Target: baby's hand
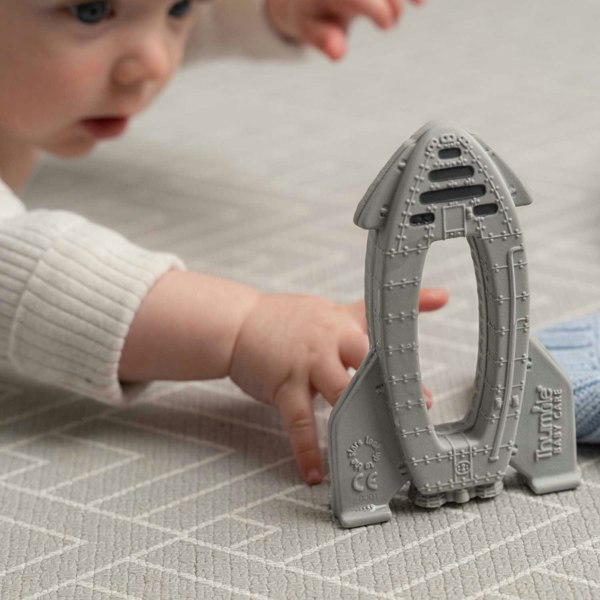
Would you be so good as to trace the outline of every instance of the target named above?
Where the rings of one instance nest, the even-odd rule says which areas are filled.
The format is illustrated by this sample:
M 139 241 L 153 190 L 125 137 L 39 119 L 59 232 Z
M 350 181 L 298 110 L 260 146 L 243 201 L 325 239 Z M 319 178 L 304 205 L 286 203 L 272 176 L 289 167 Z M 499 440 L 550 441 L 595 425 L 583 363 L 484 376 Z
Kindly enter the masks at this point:
M 274 26 L 283 34 L 296 40 L 313 46 L 325 53 L 333 60 L 341 58 L 346 52 L 348 27 L 356 16 L 366 16 L 382 29 L 389 28 L 397 22 L 402 12 L 404 0 L 266 0 L 267 11 Z M 422 4 L 425 0 L 410 0 L 412 4 Z
M 308 296 L 271 294 L 262 296 L 244 323 L 237 337 L 230 368 L 230 376 L 242 389 L 255 398 L 276 407 L 288 433 L 294 454 L 303 479 L 311 485 L 322 481 L 322 469 L 313 404 L 313 397 L 320 392 L 333 406 L 350 381 L 349 366 L 357 370 L 368 350 L 368 342 L 364 303 L 360 301 L 350 305 L 339 305 L 322 298 Z M 446 290 L 422 289 L 420 300 L 420 310 L 434 310 L 444 305 L 448 298 Z

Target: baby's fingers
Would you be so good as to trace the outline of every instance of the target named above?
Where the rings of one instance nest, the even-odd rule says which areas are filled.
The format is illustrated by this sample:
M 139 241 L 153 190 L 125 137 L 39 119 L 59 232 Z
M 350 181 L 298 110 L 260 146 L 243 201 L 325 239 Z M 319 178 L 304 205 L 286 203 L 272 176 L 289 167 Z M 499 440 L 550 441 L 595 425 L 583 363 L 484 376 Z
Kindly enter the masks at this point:
M 394 4 L 386 0 L 347 0 L 344 4 L 345 10 L 350 16 L 361 15 L 371 19 L 377 25 L 381 28 L 386 28 L 391 26 L 397 20 L 397 16 Z
M 345 389 L 350 380 L 350 376 L 346 368 L 340 360 L 335 349 L 332 352 L 324 353 L 314 365 L 311 369 L 310 383 L 329 403 L 333 405 Z
M 359 325 L 362 331 L 366 333 L 367 332 L 367 328 L 366 309 L 364 300 L 360 300 L 346 306 L 347 311 L 348 310 L 353 318 Z
M 339 345 L 339 352 L 342 362 L 346 367 L 350 367 L 357 370 L 365 357 L 369 349 L 369 342 L 368 337 L 365 333 L 354 331 L 348 331 L 341 335 Z
M 392 10 L 394 18 L 394 22 L 398 20 L 402 12 L 403 6 L 403 0 L 388 0 L 388 2 Z
M 313 401 L 309 391 L 302 386 L 289 382 L 282 385 L 277 392 L 274 403 L 280 413 L 285 428 L 288 434 L 297 465 L 304 481 L 310 485 L 319 484 L 322 480 L 322 465 L 313 406 Z
M 419 301 L 419 311 L 430 311 L 439 309 L 447 303 L 449 295 L 447 290 L 440 288 L 423 288 L 420 290 Z
M 310 23 L 303 31 L 302 36 L 305 42 L 313 46 L 323 52 L 332 60 L 337 60 L 343 56 L 346 52 L 347 45 L 346 40 L 346 33 L 342 25 L 331 22 L 316 20 Z
M 422 387 L 425 398 L 426 404 L 427 409 L 430 409 L 432 404 L 432 395 L 430 391 L 424 386 Z

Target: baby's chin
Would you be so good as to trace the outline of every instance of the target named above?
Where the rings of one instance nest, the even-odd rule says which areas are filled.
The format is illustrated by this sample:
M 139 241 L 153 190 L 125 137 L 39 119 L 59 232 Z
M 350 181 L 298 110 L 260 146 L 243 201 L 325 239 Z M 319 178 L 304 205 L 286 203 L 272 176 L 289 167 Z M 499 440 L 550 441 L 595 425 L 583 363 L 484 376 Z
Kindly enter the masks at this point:
M 65 142 L 53 142 L 41 145 L 42 150 L 49 153 L 62 158 L 80 158 L 90 153 L 96 146 L 96 140 L 81 140 L 77 142 L 71 141 L 67 143 Z
M 89 137 L 78 136 L 66 139 L 58 140 L 51 140 L 40 145 L 41 149 L 53 155 L 64 158 L 79 158 L 87 155 L 96 147 L 97 141 Z

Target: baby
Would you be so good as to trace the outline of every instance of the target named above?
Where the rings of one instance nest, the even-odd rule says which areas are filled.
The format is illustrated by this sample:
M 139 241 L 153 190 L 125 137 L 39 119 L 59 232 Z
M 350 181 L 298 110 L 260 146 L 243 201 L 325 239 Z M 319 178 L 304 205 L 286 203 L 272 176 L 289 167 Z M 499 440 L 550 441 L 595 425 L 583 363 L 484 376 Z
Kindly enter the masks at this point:
M 126 401 L 134 396 L 141 382 L 229 377 L 253 398 L 273 405 L 280 413 L 303 479 L 313 485 L 323 477 L 312 399 L 319 392 L 333 405 L 349 381 L 348 367 L 357 369 L 368 349 L 363 302 L 343 306 L 322 298 L 296 295 L 265 294 L 240 283 L 185 270 L 178 257 L 139 249 L 116 233 L 68 212 L 44 210 L 27 212 L 13 192 L 26 181 L 39 150 L 65 157 L 84 156 L 99 142 L 123 134 L 130 119 L 147 107 L 173 76 L 198 16 L 199 7 L 191 0 L 98 0 L 79 3 L 67 0 L 0 0 L 0 337 L 0 364 L 21 375 L 109 402 Z M 314 46 L 334 60 L 345 54 L 348 28 L 354 17 L 363 16 L 385 29 L 395 24 L 402 10 L 402 0 L 266 0 L 264 17 L 281 37 Z M 447 302 L 444 290 L 422 289 L 420 310 L 434 310 Z

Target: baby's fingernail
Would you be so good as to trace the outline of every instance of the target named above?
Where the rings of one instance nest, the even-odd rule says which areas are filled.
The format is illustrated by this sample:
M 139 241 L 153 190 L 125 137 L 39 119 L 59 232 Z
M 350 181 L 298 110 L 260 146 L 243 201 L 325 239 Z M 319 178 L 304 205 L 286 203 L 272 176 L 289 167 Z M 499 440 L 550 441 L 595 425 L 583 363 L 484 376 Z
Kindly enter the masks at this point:
M 308 473 L 305 478 L 306 483 L 310 485 L 314 485 L 320 483 L 322 479 L 321 474 L 319 470 L 315 468 L 312 468 Z

